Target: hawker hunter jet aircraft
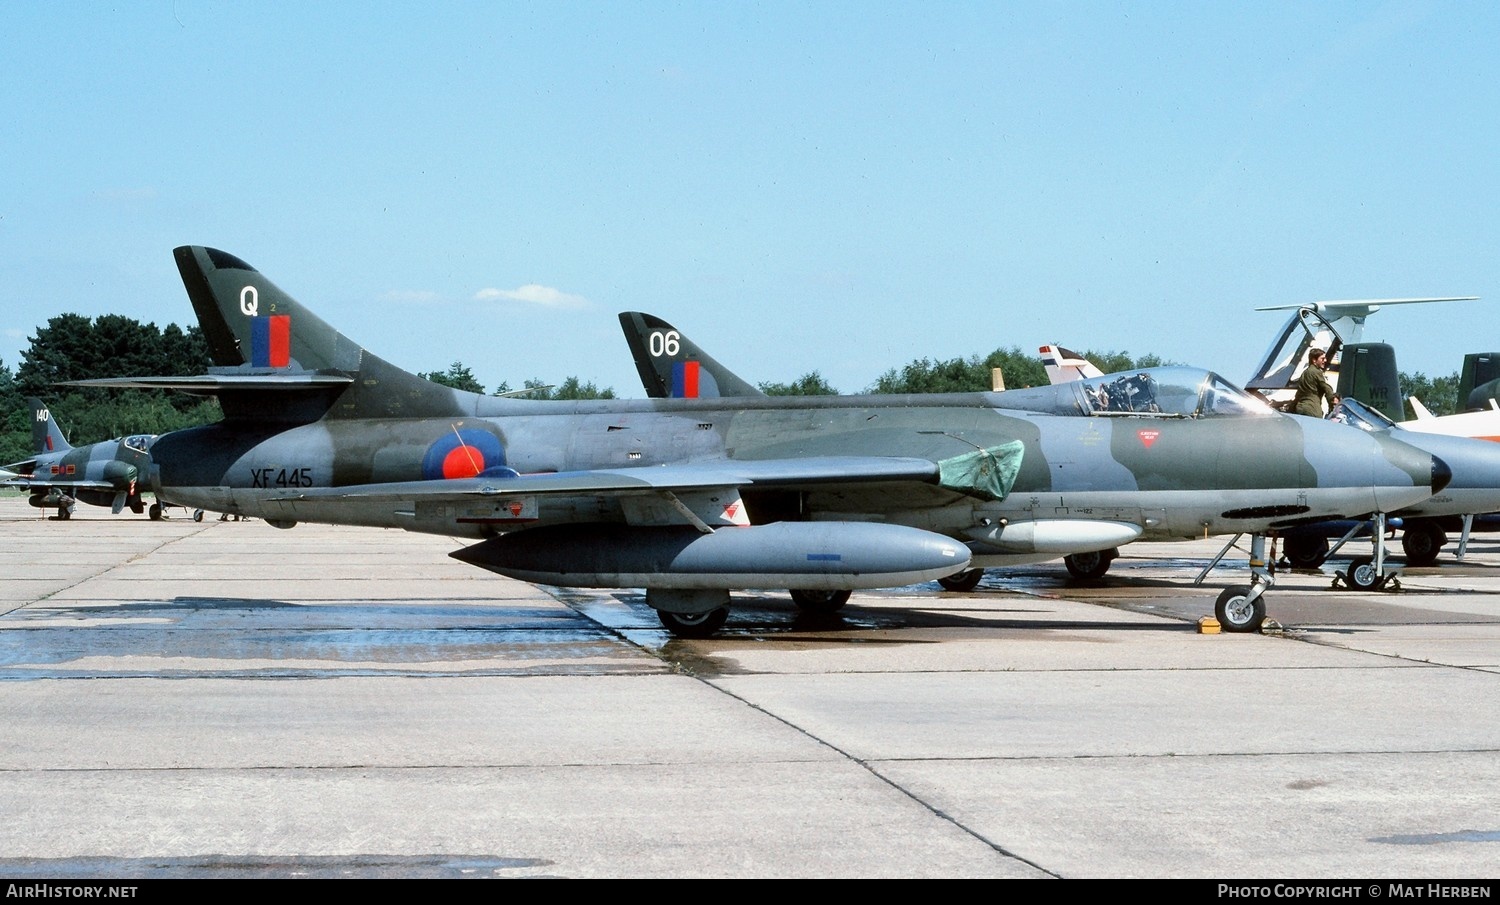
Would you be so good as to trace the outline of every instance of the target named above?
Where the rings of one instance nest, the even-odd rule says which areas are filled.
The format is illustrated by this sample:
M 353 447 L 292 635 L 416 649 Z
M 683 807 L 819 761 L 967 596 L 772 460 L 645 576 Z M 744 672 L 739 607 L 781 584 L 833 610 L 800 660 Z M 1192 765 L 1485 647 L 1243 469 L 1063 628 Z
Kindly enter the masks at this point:
M 1466 546 L 1474 515 L 1500 511 L 1500 444 L 1474 438 L 1410 430 L 1356 399 L 1344 398 L 1330 415 L 1330 420 L 1393 437 L 1441 458 L 1452 469 L 1450 484 L 1425 501 L 1383 514 L 1399 519 L 1402 546 L 1407 565 L 1426 566 L 1436 562 L 1441 547 L 1448 542 L 1447 530 L 1454 527 L 1462 531 L 1461 550 Z M 1284 549 L 1289 561 L 1298 566 L 1316 566 L 1332 554 L 1326 532 L 1308 530 L 1314 526 L 1301 526 L 1285 533 Z M 1345 576 L 1352 587 L 1363 589 L 1380 586 L 1386 576 L 1382 564 L 1371 557 L 1355 557 Z
M 1442 459 L 1453 472 L 1447 487 L 1426 500 L 1402 509 L 1379 514 L 1371 537 L 1376 549 L 1372 556 L 1354 558 L 1344 576 L 1350 586 L 1359 589 L 1380 588 L 1394 571 L 1386 567 L 1382 542 L 1385 526 L 1399 527 L 1407 565 L 1431 565 L 1448 539 L 1446 529 L 1461 526 L 1465 545 L 1474 514 L 1500 510 L 1500 446 L 1471 438 L 1405 428 L 1416 423 L 1397 424 L 1374 408 L 1360 403 L 1351 393 L 1329 416 L 1329 420 L 1372 432 L 1382 432 Z M 1316 568 L 1338 548 L 1330 547 L 1329 538 L 1344 535 L 1338 546 L 1367 528 L 1364 518 L 1354 522 L 1310 523 L 1289 525 L 1279 531 L 1288 560 L 1296 567 Z M 1353 356 L 1365 356 L 1390 364 L 1374 368 L 1361 362 L 1361 371 L 1385 370 L 1394 375 L 1394 355 L 1385 344 L 1357 344 L 1344 347 Z M 1083 385 L 1104 405 L 1122 379 L 1119 374 L 1085 379 Z M 1053 384 L 1081 380 L 1082 370 L 1048 369 Z M 1068 566 L 1077 575 L 1095 560 L 1091 553 L 1071 557 Z M 1054 347 L 1042 347 L 1043 360 L 1058 357 Z M 1098 564 L 1099 576 L 1108 568 L 1108 560 Z
M 1072 552 L 1106 549 L 1136 538 L 1266 531 L 1298 520 L 1342 517 L 1412 505 L 1447 484 L 1447 465 L 1409 445 L 1335 424 L 1284 417 L 1211 374 L 1159 382 L 1156 413 L 1100 412 L 1073 385 L 987 393 L 904 396 L 756 397 L 564 401 L 488 397 L 433 384 L 388 363 L 340 334 L 242 260 L 216 249 L 182 246 L 174 254 L 217 366 L 206 375 L 82 381 L 84 385 L 170 387 L 217 395 L 226 417 L 217 424 L 163 434 L 153 448 L 153 487 L 163 501 L 259 517 L 281 528 L 303 521 L 402 528 L 476 540 L 452 556 L 504 575 L 547 585 L 646 589 L 646 599 L 671 631 L 698 636 L 716 631 L 726 619 L 733 589 L 788 588 L 799 605 L 828 611 L 843 605 L 852 589 L 901 586 L 951 576 L 972 568 L 1049 559 Z M 1265 619 L 1264 584 L 1226 589 L 1215 608 L 1230 631 L 1254 631 Z
M 58 519 L 69 519 L 79 501 L 99 506 L 108 506 L 116 515 L 128 506 L 136 515 L 146 511 L 141 493 L 149 474 L 149 450 L 156 437 L 149 435 L 136 435 L 75 447 L 68 443 L 44 402 L 32 396 L 27 402 L 31 415 L 34 455 L 28 459 L 0 467 L 4 474 L 0 486 L 12 486 L 29 493 L 29 504 L 38 508 L 56 508 Z M 152 503 L 149 510 L 151 519 L 162 518 L 160 503 Z
M 1326 349 L 1331 363 L 1328 375 L 1342 399 L 1360 402 L 1359 409 L 1339 413 L 1353 424 L 1405 430 L 1395 436 L 1442 456 L 1432 443 L 1418 442 L 1417 433 L 1500 441 L 1500 405 L 1493 398 L 1500 390 L 1500 356 L 1481 352 L 1465 356 L 1458 397 L 1467 410 L 1435 417 L 1415 396 L 1409 400 L 1416 417 L 1405 421 L 1399 417 L 1405 410 L 1393 348 L 1389 344 L 1361 342 L 1367 316 L 1387 305 L 1473 300 L 1478 297 L 1451 297 L 1329 302 L 1270 307 L 1256 310 L 1293 310 L 1247 386 L 1279 406 L 1290 406 L 1297 379 L 1305 368 L 1308 348 Z M 1452 505 L 1463 505 L 1452 492 L 1443 500 L 1433 500 L 1422 508 L 1429 510 L 1446 502 L 1447 513 L 1405 514 L 1400 523 L 1402 545 L 1409 564 L 1428 565 L 1435 561 L 1451 530 L 1460 532 L 1459 554 L 1462 558 L 1475 517 L 1492 510 L 1453 510 Z M 1330 549 L 1326 531 L 1305 526 L 1287 535 L 1287 555 L 1295 565 L 1316 565 L 1338 548 Z M 1459 461 L 1448 461 L 1456 473 L 1456 482 L 1476 491 L 1475 477 L 1463 478 Z M 1482 475 L 1484 466 L 1470 466 L 1471 475 Z M 1471 459 L 1485 458 L 1486 452 L 1474 451 Z

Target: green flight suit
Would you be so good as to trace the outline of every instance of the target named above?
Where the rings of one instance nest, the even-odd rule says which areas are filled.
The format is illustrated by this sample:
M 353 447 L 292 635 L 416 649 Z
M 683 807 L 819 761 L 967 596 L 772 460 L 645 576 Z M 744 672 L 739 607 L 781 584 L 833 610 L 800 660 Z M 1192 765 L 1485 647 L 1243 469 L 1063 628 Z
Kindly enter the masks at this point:
M 1297 414 L 1320 418 L 1324 417 L 1323 401 L 1326 399 L 1330 408 L 1335 404 L 1335 394 L 1328 382 L 1323 368 L 1309 364 L 1298 381 L 1292 411 Z

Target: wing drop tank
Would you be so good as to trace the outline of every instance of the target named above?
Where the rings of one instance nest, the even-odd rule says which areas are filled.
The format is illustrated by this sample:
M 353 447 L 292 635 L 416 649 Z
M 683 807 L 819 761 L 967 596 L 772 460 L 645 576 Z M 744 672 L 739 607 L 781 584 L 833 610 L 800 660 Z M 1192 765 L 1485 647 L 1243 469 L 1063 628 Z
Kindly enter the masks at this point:
M 945 577 L 969 567 L 970 551 L 964 544 L 938 534 L 907 526 L 857 522 L 781 522 L 764 525 L 722 528 L 705 534 L 690 526 L 640 526 L 593 524 L 552 526 L 509 533 L 451 553 L 452 557 L 506 576 L 534 583 L 579 587 L 715 589 L 781 588 L 831 590 L 894 587 Z

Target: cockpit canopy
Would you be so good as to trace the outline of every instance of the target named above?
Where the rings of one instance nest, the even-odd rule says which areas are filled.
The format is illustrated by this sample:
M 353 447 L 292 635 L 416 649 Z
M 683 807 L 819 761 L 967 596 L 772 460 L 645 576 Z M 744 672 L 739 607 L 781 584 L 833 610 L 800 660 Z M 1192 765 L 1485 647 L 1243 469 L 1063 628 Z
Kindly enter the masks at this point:
M 1396 426 L 1395 422 L 1377 409 L 1353 399 L 1344 399 L 1328 413 L 1328 420 L 1357 427 L 1368 432 L 1375 432 L 1387 430 Z
M 1070 415 L 1115 416 L 1198 417 L 1267 415 L 1275 413 L 1263 400 L 1230 383 L 1214 372 L 1191 367 L 1171 366 L 1116 373 L 1049 386 L 1006 391 L 1000 394 L 1003 406 L 1031 411 Z

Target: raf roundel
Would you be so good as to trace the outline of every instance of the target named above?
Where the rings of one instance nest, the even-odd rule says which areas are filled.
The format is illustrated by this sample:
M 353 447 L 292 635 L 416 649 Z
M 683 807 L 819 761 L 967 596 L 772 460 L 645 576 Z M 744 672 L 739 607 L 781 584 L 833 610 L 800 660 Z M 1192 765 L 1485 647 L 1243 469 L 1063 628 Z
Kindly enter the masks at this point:
M 504 450 L 498 438 L 489 432 L 476 429 L 460 429 L 448 433 L 431 444 L 425 453 L 422 464 L 423 480 L 466 478 L 473 477 L 505 464 Z

